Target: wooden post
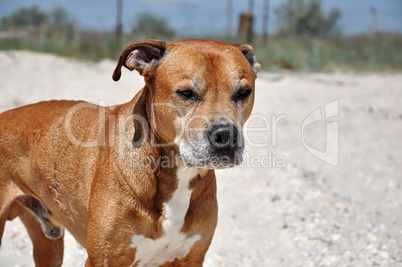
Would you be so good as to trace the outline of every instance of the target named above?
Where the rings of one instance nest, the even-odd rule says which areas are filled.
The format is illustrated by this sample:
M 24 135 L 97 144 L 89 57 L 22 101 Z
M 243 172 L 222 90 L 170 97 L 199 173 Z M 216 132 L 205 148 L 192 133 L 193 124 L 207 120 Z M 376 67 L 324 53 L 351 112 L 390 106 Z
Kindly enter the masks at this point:
M 267 42 L 268 38 L 268 34 L 269 18 L 269 0 L 264 0 L 263 15 L 263 31 L 262 29 L 263 37 L 263 44 L 265 45 Z
M 240 21 L 238 34 L 239 38 L 239 41 L 242 43 L 251 43 L 253 38 L 253 20 L 254 18 L 252 13 L 242 13 L 240 16 Z
M 374 30 L 375 34 L 378 34 L 379 33 L 378 22 L 377 18 L 376 9 L 375 7 L 372 7 L 371 10 L 372 15 L 374 24 Z
M 117 12 L 116 29 L 116 44 L 120 49 L 122 45 L 122 0 L 117 0 Z
M 233 9 L 233 5 L 232 0 L 227 0 L 227 24 L 226 35 L 229 37 L 231 37 L 232 33 L 232 23 L 233 19 L 232 15 Z
M 249 13 L 253 14 L 254 6 L 254 0 L 249 0 Z

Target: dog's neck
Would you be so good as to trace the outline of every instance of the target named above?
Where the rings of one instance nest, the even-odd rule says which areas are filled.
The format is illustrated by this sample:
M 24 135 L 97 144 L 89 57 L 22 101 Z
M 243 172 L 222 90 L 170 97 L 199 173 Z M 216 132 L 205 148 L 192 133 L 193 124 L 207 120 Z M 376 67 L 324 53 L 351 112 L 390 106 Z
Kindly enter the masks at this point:
M 141 146 L 137 148 L 129 144 L 129 139 L 125 140 L 119 148 L 118 152 L 120 159 L 115 164 L 121 174 L 120 178 L 121 180 L 120 184 L 123 185 L 127 193 L 139 198 L 144 205 L 144 210 L 155 210 L 154 216 L 159 216 L 163 211 L 163 205 L 169 201 L 178 188 L 179 184 L 183 185 L 179 178 L 187 179 L 186 183 L 186 187 L 196 188 L 195 179 L 200 174 L 206 174 L 204 169 L 193 168 L 187 168 L 180 156 L 178 148 L 176 145 L 161 147 L 154 146 L 155 140 L 151 139 L 156 137 L 151 133 L 142 140 Z M 125 133 L 128 137 L 133 134 L 134 124 L 128 125 Z M 191 174 L 190 177 L 179 176 L 183 172 Z M 135 176 L 141 177 L 134 179 Z M 187 172 L 188 169 L 193 171 Z
M 126 190 L 127 194 L 141 199 L 140 203 L 144 204 L 144 210 L 152 210 L 156 213 L 152 216 L 161 216 L 164 204 L 168 202 L 183 183 L 180 179 L 187 179 L 185 187 L 193 190 L 199 187 L 199 183 L 209 170 L 194 168 L 187 168 L 185 164 L 180 156 L 179 149 L 176 144 L 165 146 L 157 146 L 154 144 L 164 144 L 165 142 L 151 130 L 153 126 L 152 124 L 151 95 L 149 92 L 150 88 L 144 87 L 133 99 L 132 101 L 122 106 L 125 115 L 129 119 L 137 105 L 142 105 L 143 114 L 135 114 L 136 115 L 144 116 L 149 123 L 147 132 L 142 132 L 143 138 L 139 147 L 136 147 L 130 144 L 130 139 L 134 135 L 137 128 L 133 120 L 128 120 L 123 131 L 123 136 L 120 132 L 120 137 L 124 136 L 125 140 L 120 140 L 120 147 L 113 153 L 118 153 L 120 160 L 115 163 L 121 174 L 120 179 L 122 184 Z M 181 174 L 188 173 L 190 177 Z M 140 178 L 133 179 L 136 176 L 140 176 Z M 117 130 L 122 132 L 122 129 Z

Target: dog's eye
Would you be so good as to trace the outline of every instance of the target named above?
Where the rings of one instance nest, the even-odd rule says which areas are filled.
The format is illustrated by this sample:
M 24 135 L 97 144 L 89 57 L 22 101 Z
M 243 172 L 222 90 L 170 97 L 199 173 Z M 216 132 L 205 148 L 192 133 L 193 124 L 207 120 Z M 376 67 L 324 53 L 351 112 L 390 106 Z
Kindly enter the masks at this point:
M 234 95 L 233 100 L 236 102 L 243 101 L 249 97 L 252 92 L 253 91 L 249 88 L 243 88 L 241 89 Z
M 190 89 L 186 89 L 182 90 L 179 90 L 175 92 L 181 97 L 186 100 L 195 100 L 197 99 L 197 95 Z

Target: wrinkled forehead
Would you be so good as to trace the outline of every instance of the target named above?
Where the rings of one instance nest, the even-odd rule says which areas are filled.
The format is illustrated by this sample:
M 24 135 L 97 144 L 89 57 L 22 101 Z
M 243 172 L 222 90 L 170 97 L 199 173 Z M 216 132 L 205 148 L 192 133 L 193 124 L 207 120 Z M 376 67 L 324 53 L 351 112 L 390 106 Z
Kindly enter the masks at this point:
M 250 83 L 254 84 L 255 75 L 251 66 L 245 57 L 238 48 L 226 44 L 212 45 L 204 43 L 197 43 L 191 44 L 185 43 L 181 44 L 173 45 L 169 50 L 163 62 L 159 67 L 159 71 L 161 71 L 171 79 L 174 77 L 192 79 L 218 79 L 222 80 L 245 79 L 250 80 Z

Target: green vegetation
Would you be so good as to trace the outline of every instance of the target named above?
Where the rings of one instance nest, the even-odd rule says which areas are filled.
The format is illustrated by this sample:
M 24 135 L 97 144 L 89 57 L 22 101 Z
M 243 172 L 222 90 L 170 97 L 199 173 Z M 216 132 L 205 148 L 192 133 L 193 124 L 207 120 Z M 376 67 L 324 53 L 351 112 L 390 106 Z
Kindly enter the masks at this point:
M 339 35 L 318 37 L 311 33 L 304 33 L 300 35 L 291 32 L 287 35 L 283 34 L 276 36 L 270 36 L 267 44 L 262 44 L 259 36 L 255 36 L 254 45 L 256 57 L 262 65 L 264 70 L 275 71 L 287 70 L 298 71 L 335 71 L 339 69 L 362 71 L 377 71 L 402 70 L 402 36 L 387 34 L 378 34 L 349 37 L 343 37 Z M 123 48 L 117 45 L 114 32 L 94 32 L 82 31 L 73 21 L 65 10 L 59 8 L 45 13 L 34 7 L 21 10 L 1 20 L 0 29 L 0 50 L 30 50 L 54 53 L 66 56 L 86 59 L 95 61 L 106 57 L 117 59 Z M 123 37 L 123 46 L 133 42 L 151 38 L 159 38 L 170 42 L 186 38 L 186 36 L 176 36 L 166 20 L 155 17 L 151 21 L 151 26 L 140 26 L 147 22 L 149 17 L 142 15 L 137 17 L 132 29 L 132 33 Z M 206 38 L 236 43 L 236 39 L 229 39 L 222 37 L 210 36 Z
M 21 27 L 37 28 L 46 23 L 47 21 L 47 14 L 42 11 L 36 6 L 33 6 L 29 8 L 22 8 L 9 16 L 3 17 L 1 20 L 1 28 L 4 29 L 18 27 L 23 28 Z
M 165 18 L 160 18 L 156 16 L 149 14 L 145 13 L 141 13 L 136 16 L 131 32 L 135 35 L 147 36 L 149 38 L 172 38 L 175 34 L 174 30 L 170 26 Z
M 327 16 L 325 15 L 322 7 L 322 0 L 287 0 L 280 5 L 275 11 L 278 18 L 278 31 L 280 35 L 302 35 L 321 36 L 339 33 L 340 30 L 336 28 L 336 23 L 341 15 L 340 9 L 332 9 Z
M 402 70 L 402 36 L 386 34 L 378 35 L 365 35 L 350 37 L 335 37 L 321 38 L 304 36 L 282 37 L 278 37 L 270 38 L 267 46 L 256 45 L 254 46 L 257 59 L 258 59 L 265 70 L 276 71 L 282 69 L 308 71 L 319 71 L 332 72 L 340 69 L 360 71 L 377 71 Z
M 56 8 L 46 13 L 40 10 L 35 6 L 28 8 L 23 8 L 15 12 L 9 16 L 3 17 L 0 23 L 0 50 L 32 50 L 36 51 L 54 53 L 66 56 L 96 60 L 107 57 L 117 58 L 120 53 L 120 48 L 115 43 L 114 36 L 109 33 L 89 32 L 81 31 L 78 26 L 63 8 Z

